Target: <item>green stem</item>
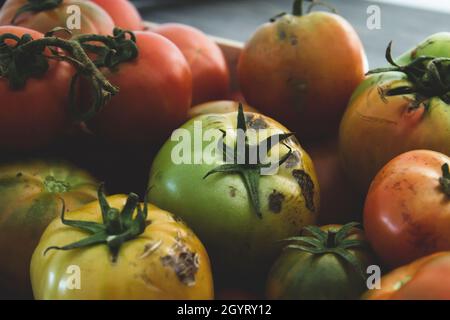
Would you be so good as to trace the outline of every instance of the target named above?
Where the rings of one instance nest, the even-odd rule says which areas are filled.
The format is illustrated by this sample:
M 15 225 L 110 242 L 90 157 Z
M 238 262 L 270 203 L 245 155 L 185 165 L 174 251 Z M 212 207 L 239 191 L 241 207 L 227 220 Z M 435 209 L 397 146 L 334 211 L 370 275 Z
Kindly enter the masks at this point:
M 303 14 L 303 0 L 295 0 L 293 6 L 292 14 L 296 16 L 302 16 Z
M 336 232 L 331 230 L 330 229 L 327 233 L 327 237 L 326 246 L 328 248 L 335 248 L 337 244 L 336 243 Z
M 442 176 L 439 180 L 441 186 L 445 194 L 449 197 L 450 197 L 450 173 L 449 164 L 446 163 L 442 165 Z

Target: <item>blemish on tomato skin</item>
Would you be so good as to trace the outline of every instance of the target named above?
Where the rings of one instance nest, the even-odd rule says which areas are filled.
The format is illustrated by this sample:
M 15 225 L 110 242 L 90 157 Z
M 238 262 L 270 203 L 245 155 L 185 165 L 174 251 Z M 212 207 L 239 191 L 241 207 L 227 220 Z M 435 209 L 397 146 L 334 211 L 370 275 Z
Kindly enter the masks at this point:
M 271 194 L 270 194 L 268 198 L 269 210 L 274 213 L 280 213 L 282 209 L 282 205 L 285 199 L 285 195 L 280 192 L 276 190 L 273 190 Z
M 232 186 L 229 186 L 229 192 L 230 196 L 234 198 L 236 195 L 237 191 L 236 187 Z
M 293 169 L 292 174 L 295 179 L 300 187 L 302 195 L 303 195 L 305 202 L 306 208 L 313 212 L 317 211 L 314 203 L 314 199 L 315 187 L 313 182 L 311 178 L 308 173 L 307 173 L 303 170 L 294 170 Z
M 426 230 L 423 228 L 422 224 L 414 221 L 410 213 L 405 211 L 400 214 L 402 218 L 407 227 L 408 239 L 408 243 L 414 248 L 415 248 L 423 254 L 427 254 L 436 251 L 438 246 L 438 242 L 439 238 L 436 236 L 435 232 Z

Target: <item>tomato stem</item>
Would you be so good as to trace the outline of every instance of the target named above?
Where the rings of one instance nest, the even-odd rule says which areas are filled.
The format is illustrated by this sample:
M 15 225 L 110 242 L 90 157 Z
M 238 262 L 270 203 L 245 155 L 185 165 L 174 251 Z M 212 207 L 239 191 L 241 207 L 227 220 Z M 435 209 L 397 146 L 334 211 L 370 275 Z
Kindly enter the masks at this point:
M 88 247 L 100 244 L 105 244 L 108 246 L 111 256 L 113 262 L 116 262 L 122 244 L 137 237 L 145 231 L 147 225 L 148 205 L 147 196 L 144 201 L 144 208 L 142 209 L 139 203 L 139 197 L 133 193 L 129 194 L 126 204 L 120 212 L 117 208 L 111 208 L 108 203 L 104 192 L 103 184 L 99 187 L 98 194 L 103 222 L 99 223 L 90 221 L 70 220 L 65 220 L 65 207 L 64 200 L 61 216 L 62 223 L 67 226 L 79 229 L 91 235 L 76 242 L 62 246 L 53 246 L 49 247 L 44 251 L 44 255 L 51 250 L 69 250 Z M 137 214 L 133 217 L 135 210 L 137 210 Z
M 24 87 L 28 78 L 35 77 L 39 77 L 45 74 L 49 68 L 48 60 L 53 58 L 65 61 L 73 65 L 77 71 L 73 78 L 70 86 L 69 97 L 70 107 L 74 121 L 84 121 L 94 116 L 107 102 L 114 95 L 118 93 L 119 89 L 112 85 L 92 61 L 86 53 L 81 44 L 76 40 L 66 40 L 53 36 L 54 32 L 60 30 L 59 28 L 48 33 L 42 38 L 34 40 L 29 34 L 25 34 L 20 38 L 12 34 L 4 34 L 0 35 L 0 77 L 4 77 L 8 79 L 11 88 L 16 90 Z M 94 92 L 94 97 L 91 108 L 82 115 L 77 111 L 76 104 L 77 89 L 76 84 L 81 75 L 89 81 Z M 16 43 L 12 45 L 6 43 L 7 40 L 14 40 Z M 51 56 L 46 55 L 46 49 L 49 49 Z
M 296 16 L 302 16 L 303 14 L 303 0 L 295 0 L 293 4 L 292 14 Z
M 336 232 L 331 230 L 328 230 L 327 235 L 327 242 L 326 246 L 329 248 L 335 248 L 337 244 L 336 243 Z
M 449 164 L 446 163 L 442 165 L 442 177 L 440 177 L 439 181 L 442 188 L 445 194 L 449 197 L 450 197 L 450 173 Z

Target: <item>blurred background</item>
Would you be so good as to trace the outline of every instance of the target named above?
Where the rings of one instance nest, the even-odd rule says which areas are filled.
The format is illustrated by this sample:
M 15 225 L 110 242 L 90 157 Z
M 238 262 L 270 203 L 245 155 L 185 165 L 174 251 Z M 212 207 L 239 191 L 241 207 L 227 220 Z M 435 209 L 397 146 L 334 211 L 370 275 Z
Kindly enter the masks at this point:
M 405 51 L 432 33 L 443 31 L 450 31 L 450 0 L 379 0 L 375 1 L 355 0 L 323 0 L 336 8 L 340 14 L 353 24 L 364 43 L 371 67 L 377 67 L 385 64 L 383 56 L 388 42 L 395 39 L 393 50 L 394 56 Z M 145 19 L 154 22 L 180 22 L 195 26 L 210 34 L 239 41 L 246 41 L 257 27 L 278 13 L 290 11 L 293 0 L 132 0 L 136 5 Z M 379 23 L 379 28 L 368 27 L 368 20 Z M 379 13 L 378 21 L 373 21 L 373 15 Z

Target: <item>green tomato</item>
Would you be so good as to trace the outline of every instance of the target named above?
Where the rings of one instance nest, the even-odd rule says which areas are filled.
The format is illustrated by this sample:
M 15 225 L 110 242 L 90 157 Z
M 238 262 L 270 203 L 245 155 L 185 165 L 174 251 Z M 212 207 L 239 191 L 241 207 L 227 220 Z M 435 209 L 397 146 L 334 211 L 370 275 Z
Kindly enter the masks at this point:
M 367 288 L 366 283 L 366 270 L 374 261 L 373 255 L 366 242 L 362 230 L 355 228 L 358 223 L 350 223 L 344 226 L 336 225 L 328 225 L 320 228 L 311 226 L 304 229 L 310 233 L 302 236 L 288 239 L 291 243 L 285 249 L 274 265 L 269 275 L 266 290 L 268 299 L 297 300 L 340 299 L 358 299 Z
M 355 91 L 341 121 L 339 139 L 341 161 L 344 170 L 359 192 L 365 193 L 376 174 L 388 161 L 405 152 L 417 149 L 428 149 L 450 155 L 450 33 L 440 33 L 431 36 L 416 47 L 394 60 L 391 56 L 389 45 L 386 55 L 392 67 L 382 68 L 371 71 L 369 76 Z
M 179 216 L 187 222 L 204 243 L 211 257 L 213 268 L 223 281 L 230 281 L 250 284 L 266 276 L 269 268 L 280 248 L 280 240 L 298 233 L 303 227 L 315 222 L 319 208 L 319 186 L 311 159 L 288 130 L 274 120 L 256 113 L 243 113 L 242 108 L 237 112 L 222 114 L 207 114 L 192 119 L 181 127 L 189 134 L 190 153 L 193 159 L 205 158 L 203 162 L 195 164 L 175 164 L 172 158 L 172 153 L 177 151 L 177 141 L 168 140 L 156 156 L 151 170 L 149 184 L 149 198 L 152 203 Z M 237 145 L 237 128 L 244 130 L 248 128 L 256 130 L 247 130 L 248 144 L 245 148 L 252 148 L 259 144 L 266 138 L 274 135 L 280 138 L 276 148 L 281 164 L 272 175 L 260 175 L 259 163 L 252 166 L 248 160 L 243 165 L 225 164 L 222 152 L 205 152 L 211 145 L 216 146 L 224 141 L 229 150 Z M 212 141 L 204 141 L 195 149 L 194 133 L 199 126 L 203 131 L 210 129 L 222 135 L 220 130 L 227 130 L 225 138 Z M 275 148 L 271 148 L 268 155 L 275 155 Z M 259 133 L 251 136 L 250 131 Z
M 50 222 L 61 214 L 62 200 L 64 200 L 67 210 L 72 211 L 93 200 L 97 199 L 97 181 L 87 173 L 70 165 L 58 162 L 33 161 L 22 163 L 0 165 L 0 293 L 5 294 L 5 298 L 31 298 L 31 289 L 29 277 L 29 266 L 32 254 L 44 230 Z

